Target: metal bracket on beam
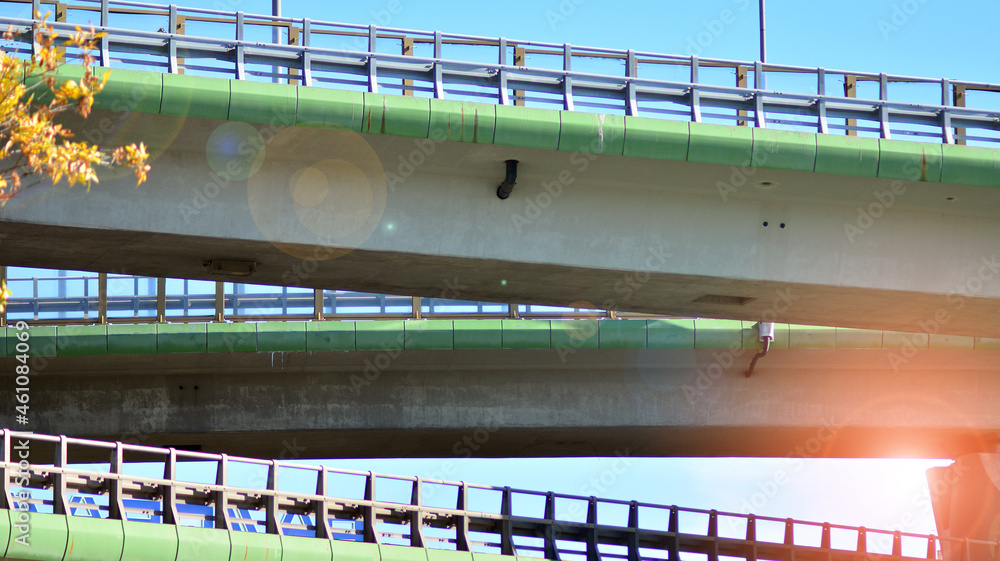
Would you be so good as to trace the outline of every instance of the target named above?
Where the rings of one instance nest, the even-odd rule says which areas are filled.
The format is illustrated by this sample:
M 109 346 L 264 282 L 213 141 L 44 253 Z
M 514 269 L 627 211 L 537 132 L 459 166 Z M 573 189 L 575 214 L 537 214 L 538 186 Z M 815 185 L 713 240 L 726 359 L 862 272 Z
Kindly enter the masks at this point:
M 758 339 L 764 344 L 764 348 L 753 357 L 748 369 L 745 374 L 748 379 L 751 375 L 758 360 L 766 355 L 769 349 L 770 344 L 774 337 L 774 324 L 770 322 L 760 322 L 756 325 L 758 332 Z

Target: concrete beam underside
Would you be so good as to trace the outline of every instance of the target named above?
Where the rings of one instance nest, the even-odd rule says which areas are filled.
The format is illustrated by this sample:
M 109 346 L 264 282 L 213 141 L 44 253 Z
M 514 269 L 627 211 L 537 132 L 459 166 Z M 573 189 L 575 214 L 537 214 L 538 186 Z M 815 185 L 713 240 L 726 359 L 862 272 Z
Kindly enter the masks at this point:
M 157 355 L 155 362 L 143 355 L 50 358 L 32 382 L 33 431 L 190 448 L 259 457 L 586 456 L 624 454 L 647 456 L 949 457 L 994 450 L 1000 438 L 1000 414 L 994 405 L 1000 397 L 1000 351 L 923 351 L 893 371 L 886 350 L 774 350 L 761 360 L 752 378 L 743 377 L 751 351 L 638 349 L 634 350 L 563 350 L 319 352 Z M 0 391 L 12 391 L 13 377 L 4 377 Z M 0 366 L 13 368 L 13 359 L 3 359 Z
M 106 174 L 91 191 L 39 185 L 27 189 L 0 210 L 0 264 L 331 288 L 445 298 L 583 306 L 654 313 L 979 336 L 1000 336 L 1000 273 L 994 240 L 1000 238 L 1000 192 L 993 188 L 876 179 L 428 140 L 295 127 L 280 129 L 262 125 L 134 113 L 116 128 L 115 143 L 144 139 L 155 155 L 150 182 L 137 189 L 127 173 Z M 257 261 L 257 272 L 247 278 L 213 277 L 204 266 L 211 258 Z M 503 202 L 494 195 L 507 158 L 520 159 L 518 183 L 511 198 Z M 101 124 L 116 114 L 98 111 L 92 119 Z

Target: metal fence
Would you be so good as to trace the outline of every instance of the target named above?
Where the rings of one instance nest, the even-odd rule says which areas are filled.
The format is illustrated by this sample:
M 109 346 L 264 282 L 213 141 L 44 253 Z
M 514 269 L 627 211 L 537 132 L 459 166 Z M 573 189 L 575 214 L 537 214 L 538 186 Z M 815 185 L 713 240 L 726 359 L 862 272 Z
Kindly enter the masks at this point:
M 0 508 L 263 533 L 308 536 L 316 538 L 585 561 L 605 559 L 681 561 L 681 554 L 699 554 L 711 561 L 727 556 L 747 559 L 852 561 L 881 557 L 901 561 L 937 559 L 940 547 L 952 558 L 995 559 L 998 543 L 942 538 L 934 536 L 654 504 L 340 469 L 295 463 L 20 432 L 2 428 L 4 493 Z M 234 485 L 231 472 L 239 466 L 258 468 L 259 476 L 242 485 Z M 78 456 L 107 458 L 103 463 L 82 465 L 72 462 Z M 292 492 L 284 482 L 290 479 L 308 484 L 306 492 Z M 153 476 L 135 475 L 136 465 L 157 470 Z M 54 451 L 52 464 L 37 461 L 38 456 Z M 209 480 L 199 480 L 191 466 L 200 467 Z M 32 460 L 26 466 L 18 463 L 25 449 Z M 884 540 L 890 547 L 880 552 L 875 544 Z
M 563 318 L 567 319 L 661 317 L 637 313 L 617 313 L 604 310 L 509 303 L 474 302 L 447 298 L 448 288 L 440 299 L 294 287 L 266 286 L 217 281 L 158 278 L 116 274 L 14 268 L 15 274 L 31 276 L 7 277 L 8 267 L 0 266 L 0 281 L 5 281 L 12 294 L 5 311 L 0 312 L 0 327 L 10 321 L 25 320 L 37 325 L 235 321 L 398 319 L 448 319 Z
M 404 29 L 115 0 L 79 0 L 72 4 L 34 0 L 0 1 L 3 9 L 30 4 L 33 11 L 53 11 L 57 31 L 94 23 L 97 30 L 109 33 L 100 40 L 99 65 L 113 67 L 156 69 L 166 72 L 252 79 L 450 99 L 485 101 L 502 105 L 523 105 L 765 127 L 964 144 L 970 142 L 994 145 L 1000 141 L 1000 85 L 986 83 L 729 60 Z M 29 54 L 33 48 L 30 17 L 4 16 L 0 22 L 18 30 L 16 51 Z M 287 44 L 271 43 L 271 32 L 280 28 L 287 33 Z

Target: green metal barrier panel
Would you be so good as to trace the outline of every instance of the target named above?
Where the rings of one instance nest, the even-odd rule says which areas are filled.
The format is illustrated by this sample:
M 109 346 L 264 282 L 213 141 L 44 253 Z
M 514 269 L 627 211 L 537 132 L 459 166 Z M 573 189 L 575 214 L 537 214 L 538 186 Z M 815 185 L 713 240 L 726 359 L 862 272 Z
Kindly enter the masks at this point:
M 94 108 L 126 112 L 158 113 L 160 109 L 162 98 L 162 75 L 150 72 L 122 69 L 110 69 L 94 68 L 95 75 L 103 77 L 106 72 L 112 73 L 103 90 L 94 97 Z
M 225 530 L 177 526 L 178 546 L 176 561 L 203 561 L 230 560 L 232 551 L 230 537 L 230 532 Z
M 684 161 L 688 160 L 688 154 L 690 135 L 690 127 L 688 122 L 662 120 L 625 116 L 625 138 L 623 148 L 623 156 Z
M 108 353 L 108 331 L 106 325 L 96 325 L 92 326 L 57 326 L 57 352 L 59 356 L 104 355 Z
M 233 80 L 230 85 L 231 89 L 228 116 L 229 120 L 249 122 L 264 123 L 277 127 L 286 127 L 293 126 L 296 121 L 297 99 L 297 89 L 283 84 L 264 83 L 241 80 Z
M 231 549 L 230 561 L 280 561 L 283 556 L 280 537 L 275 534 L 254 533 L 242 531 L 230 531 Z
M 1000 155 L 996 149 L 951 145 L 941 145 L 943 159 L 941 181 L 947 183 L 996 187 L 1000 186 Z
M 157 350 L 157 325 L 109 325 L 107 329 L 108 342 L 107 346 L 109 354 L 156 354 Z
M 334 90 L 301 86 L 297 86 L 297 109 L 295 125 L 299 126 L 338 129 L 345 129 L 358 132 L 362 130 L 364 111 L 364 98 L 362 92 Z
M 629 348 L 633 349 L 646 348 L 647 344 L 647 331 L 645 322 L 617 321 L 601 321 L 599 331 L 599 348 L 620 349 Z
M 380 561 L 380 548 L 378 544 L 361 542 L 334 540 L 332 543 L 333 559 L 337 561 Z
M 551 326 L 549 320 L 534 320 L 530 321 L 512 320 L 502 320 L 502 348 L 507 349 L 546 349 L 551 348 L 551 339 L 550 334 Z
M 67 516 L 68 538 L 65 561 L 120 561 L 122 555 L 124 540 L 124 534 L 121 520 L 113 520 L 76 516 Z
M 623 155 L 625 139 L 625 122 L 623 116 L 560 111 L 561 125 L 558 149 L 564 151 L 598 154 Z
M 430 561 L 428 549 L 424 548 L 381 544 L 379 547 L 381 561 Z M 337 557 L 335 552 L 335 560 Z
M 836 346 L 838 349 L 853 348 L 882 348 L 882 331 L 860 329 L 836 328 Z
M 124 541 L 121 561 L 176 561 L 178 549 L 178 539 L 176 527 L 170 525 L 132 521 L 123 521 Z
M 430 121 L 429 138 L 436 140 L 442 140 L 489 144 L 493 144 L 496 124 L 496 113 L 495 106 L 485 104 L 444 100 L 434 100 L 430 105 Z
M 370 321 L 360 321 L 355 324 L 356 336 L 356 350 L 372 350 L 403 349 L 405 337 L 403 320 L 372 320 Z
M 792 349 L 836 349 L 836 328 L 830 327 L 804 326 L 789 332 L 789 348 Z
M 502 349 L 502 320 L 454 320 L 454 349 Z
M 258 350 L 258 339 L 257 326 L 252 323 L 213 323 L 208 325 L 207 332 L 207 346 L 208 352 L 253 352 Z
M 560 111 L 513 106 L 499 106 L 495 106 L 496 114 L 496 126 L 494 140 L 494 144 L 501 145 L 552 150 L 556 150 L 559 146 L 561 122 Z
M 426 557 L 427 561 L 474 561 L 472 552 L 462 551 L 443 550 L 433 549 L 426 549 Z M 504 561 L 511 561 L 509 557 Z
M 694 337 L 695 348 L 710 349 L 719 349 L 740 348 L 742 344 L 742 322 L 733 320 L 698 320 Z
M 257 350 L 265 352 L 270 351 L 306 351 L 306 330 L 304 322 L 297 321 L 295 322 L 261 322 L 256 324 L 257 332 Z
M 207 328 L 206 324 L 157 324 L 157 352 L 162 353 L 191 352 L 207 352 Z
M 912 181 L 940 182 L 942 174 L 942 146 L 938 144 L 921 143 L 893 140 L 879 139 L 880 152 L 878 174 L 878 178 Z
M 428 98 L 422 98 L 384 95 L 368 93 L 363 93 L 364 111 L 361 132 L 420 138 L 428 138 L 429 132 L 430 108 Z
M 583 320 L 551 320 L 550 326 L 551 348 L 556 349 L 595 349 L 600 348 L 600 340 L 599 331 L 601 322 L 593 319 L 585 319 Z
M 6 557 L 14 559 L 26 559 L 42 561 L 63 561 L 67 551 L 68 531 L 66 516 L 61 515 L 38 513 L 30 513 L 28 525 L 30 529 L 25 543 L 15 539 L 18 535 L 16 524 L 12 524 L 12 534 L 7 548 Z M 18 514 L 11 512 L 12 517 Z
M 761 168 L 778 169 L 813 172 L 815 167 L 817 152 L 817 134 L 758 128 L 752 128 L 753 150 L 751 161 L 751 166 Z
M 6 550 L 11 536 L 12 524 L 11 517 L 17 517 L 18 513 L 17 511 L 9 510 L 6 513 L 0 514 L 0 556 L 5 556 Z M 21 534 L 17 531 L 14 535 L 15 538 Z
M 695 336 L 695 320 L 657 319 L 655 320 L 647 320 L 647 344 L 649 348 L 679 349 L 688 348 L 694 348 Z
M 356 349 L 355 321 L 314 321 L 306 324 L 306 346 L 309 351 L 348 351 Z
M 745 166 L 749 165 L 753 147 L 752 127 L 737 127 L 699 123 L 690 123 L 690 137 L 687 161 L 713 164 Z
M 404 348 L 408 350 L 437 350 L 454 348 L 454 329 L 452 320 L 428 320 L 424 321 L 404 321 Z
M 878 139 L 849 136 L 821 135 L 816 135 L 816 153 L 815 172 L 819 173 L 867 177 L 877 177 L 879 161 L 879 146 Z
M 332 543 L 328 540 L 304 537 L 292 536 L 280 536 L 281 553 L 283 561 L 333 561 Z
M 169 115 L 224 120 L 228 120 L 230 101 L 230 80 L 212 79 L 194 76 L 171 74 L 162 74 L 163 85 L 160 114 Z

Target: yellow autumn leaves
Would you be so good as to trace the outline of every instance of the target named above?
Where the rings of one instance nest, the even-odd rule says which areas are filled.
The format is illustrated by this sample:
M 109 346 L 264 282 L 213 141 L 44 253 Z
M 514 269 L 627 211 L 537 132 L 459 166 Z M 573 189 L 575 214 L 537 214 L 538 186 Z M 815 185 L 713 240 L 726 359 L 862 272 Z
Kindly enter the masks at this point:
M 94 95 L 102 91 L 110 74 L 106 72 L 100 77 L 95 75 L 91 66 L 96 42 L 104 35 L 76 27 L 75 32 L 63 39 L 42 17 L 32 30 L 36 45 L 35 54 L 29 59 L 17 58 L 0 51 L 0 159 L 4 162 L 0 169 L 0 206 L 21 190 L 23 178 L 42 173 L 56 183 L 65 177 L 71 186 L 79 182 L 89 186 L 99 181 L 95 169 L 100 166 L 116 166 L 132 168 L 139 184 L 146 180 L 148 155 L 142 143 L 120 147 L 110 151 L 89 143 L 72 141 L 72 132 L 53 122 L 54 116 L 71 109 L 84 118 L 89 117 L 94 101 Z M 85 71 L 79 81 L 71 80 L 59 83 L 54 74 L 63 62 L 63 50 L 67 47 L 74 48 Z M 9 29 L 3 36 L 5 40 L 13 39 L 15 32 Z M 36 103 L 38 97 L 52 98 L 46 103 Z M 0 289 L 0 306 L 4 293 Z

